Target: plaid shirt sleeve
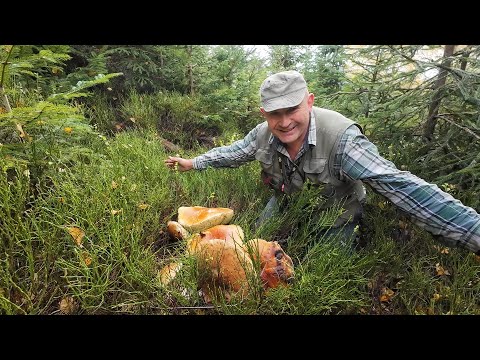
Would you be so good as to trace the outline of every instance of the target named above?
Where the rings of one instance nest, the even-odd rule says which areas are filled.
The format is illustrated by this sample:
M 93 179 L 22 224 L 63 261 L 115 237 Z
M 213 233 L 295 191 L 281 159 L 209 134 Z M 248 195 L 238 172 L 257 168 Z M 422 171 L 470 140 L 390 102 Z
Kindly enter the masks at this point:
M 411 216 L 412 221 L 434 235 L 438 236 L 451 245 L 463 247 L 474 252 L 480 251 L 480 215 L 473 209 L 464 205 L 458 200 L 440 189 L 437 185 L 428 183 L 407 171 L 401 171 L 391 162 L 380 156 L 376 146 L 369 141 L 355 126 L 351 126 L 344 134 L 336 154 L 334 168 L 339 179 L 344 179 L 360 180 L 368 184 L 377 192 L 384 196 L 394 204 Z
M 242 139 L 235 142 L 228 146 L 216 147 L 201 155 L 194 158 L 193 161 L 193 169 L 202 170 L 208 167 L 213 167 L 217 168 L 222 167 L 237 167 L 245 163 L 255 159 L 256 145 L 256 136 L 259 129 L 265 123 L 261 123 L 252 130 Z

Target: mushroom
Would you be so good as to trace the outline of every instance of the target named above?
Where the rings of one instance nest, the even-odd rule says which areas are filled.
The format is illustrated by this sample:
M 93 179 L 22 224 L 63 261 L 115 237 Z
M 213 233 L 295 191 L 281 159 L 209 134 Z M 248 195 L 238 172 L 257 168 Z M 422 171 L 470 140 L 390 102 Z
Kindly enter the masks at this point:
M 191 207 L 179 207 L 178 212 L 178 223 L 184 227 L 188 231 L 192 233 L 199 232 L 217 225 L 223 224 L 227 224 L 232 220 L 234 213 L 233 209 L 225 208 L 211 208 L 196 206 Z

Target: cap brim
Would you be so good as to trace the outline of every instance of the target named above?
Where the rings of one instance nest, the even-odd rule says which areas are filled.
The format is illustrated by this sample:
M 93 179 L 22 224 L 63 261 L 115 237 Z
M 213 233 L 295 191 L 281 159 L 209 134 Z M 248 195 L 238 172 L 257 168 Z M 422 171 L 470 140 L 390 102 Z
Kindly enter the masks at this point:
M 263 101 L 262 104 L 264 110 L 269 112 L 280 109 L 293 107 L 299 105 L 305 97 L 306 87 L 301 89 L 297 90 L 288 94 L 271 99 Z

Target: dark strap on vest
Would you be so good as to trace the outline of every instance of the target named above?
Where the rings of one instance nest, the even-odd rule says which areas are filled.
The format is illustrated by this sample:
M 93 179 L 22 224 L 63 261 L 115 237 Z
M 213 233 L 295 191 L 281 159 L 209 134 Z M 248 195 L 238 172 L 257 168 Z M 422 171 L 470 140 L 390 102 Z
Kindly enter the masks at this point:
M 290 188 L 293 176 L 295 176 L 295 173 L 298 173 L 302 179 L 302 182 L 305 182 L 305 174 L 303 168 L 305 162 L 306 156 L 306 152 L 303 153 L 300 159 L 297 159 L 297 162 L 291 161 L 293 168 L 290 170 L 288 170 L 287 162 L 290 160 L 283 154 L 279 153 L 278 160 L 279 161 L 282 173 L 283 182 L 281 187 L 281 191 L 285 193 L 290 193 Z

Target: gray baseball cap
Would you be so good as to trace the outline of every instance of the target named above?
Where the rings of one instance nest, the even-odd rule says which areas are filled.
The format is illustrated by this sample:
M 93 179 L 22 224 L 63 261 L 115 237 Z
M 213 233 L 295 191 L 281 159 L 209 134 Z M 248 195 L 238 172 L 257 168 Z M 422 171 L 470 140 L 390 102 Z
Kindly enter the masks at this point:
M 291 70 L 292 71 L 284 71 L 271 75 L 264 80 L 260 88 L 261 103 L 264 110 L 268 112 L 283 108 L 293 107 L 301 103 L 305 96 L 307 89 L 307 85 L 303 77 L 299 72 Z

